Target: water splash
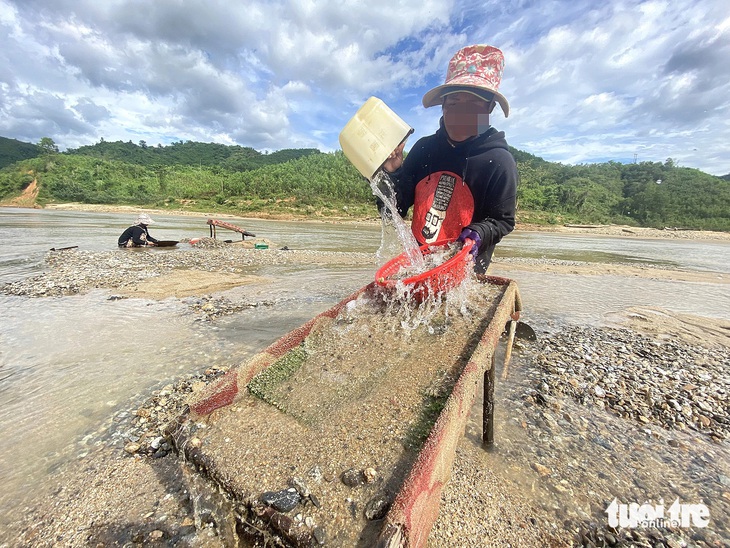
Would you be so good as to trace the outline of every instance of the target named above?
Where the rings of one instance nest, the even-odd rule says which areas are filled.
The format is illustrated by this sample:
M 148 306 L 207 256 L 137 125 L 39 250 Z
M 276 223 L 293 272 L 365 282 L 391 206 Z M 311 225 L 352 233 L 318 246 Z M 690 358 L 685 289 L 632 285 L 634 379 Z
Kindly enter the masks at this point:
M 390 239 L 387 238 L 388 226 L 393 227 L 404 252 L 408 257 L 411 266 L 419 272 L 425 271 L 425 262 L 421 253 L 419 245 L 412 232 L 398 212 L 393 185 L 387 174 L 380 170 L 369 180 L 372 191 L 384 204 L 384 208 L 381 213 L 383 232 L 380 249 L 378 251 L 378 259 L 381 260 Z
M 381 296 L 385 309 L 384 316 L 397 319 L 391 326 L 391 330 L 399 330 L 406 336 L 419 329 L 424 329 L 430 334 L 440 334 L 446 331 L 455 318 L 464 318 L 468 319 L 474 316 L 474 311 L 469 305 L 485 287 L 476 280 L 471 272 L 461 283 L 447 291 L 439 292 L 430 292 L 425 296 L 416 296 L 412 285 L 407 285 L 399 280 L 391 291 L 382 291 Z
M 421 274 L 450 258 L 459 248 L 455 246 L 446 246 L 442 249 L 435 250 L 424 256 L 410 228 L 405 222 L 398 212 L 394 188 L 391 179 L 381 169 L 369 181 L 374 195 L 380 198 L 385 207 L 381 210 L 382 230 L 381 245 L 377 253 L 378 262 L 382 264 L 387 260 L 402 253 L 406 254 L 409 262 L 395 275 L 398 279 L 394 288 L 381 294 L 385 308 L 385 317 L 398 318 L 391 328 L 401 330 L 406 336 L 421 327 L 431 334 L 443 333 L 456 315 L 464 317 L 470 316 L 471 312 L 468 308 L 469 294 L 474 288 L 475 281 L 471 275 L 467 276 L 461 284 L 444 292 L 429 291 L 425 297 L 416 295 L 417 288 L 413 284 L 405 285 L 403 279 Z

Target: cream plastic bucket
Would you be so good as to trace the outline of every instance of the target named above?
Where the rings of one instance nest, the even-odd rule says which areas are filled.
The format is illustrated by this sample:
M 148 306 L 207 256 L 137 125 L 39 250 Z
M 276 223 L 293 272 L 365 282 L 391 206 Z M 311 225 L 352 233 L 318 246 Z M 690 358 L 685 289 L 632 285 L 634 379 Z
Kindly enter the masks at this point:
M 414 130 L 394 113 L 383 101 L 375 97 L 370 97 L 344 127 L 339 136 L 340 145 L 345 155 L 365 178 L 370 179 L 380 168 L 394 149 L 410 135 Z

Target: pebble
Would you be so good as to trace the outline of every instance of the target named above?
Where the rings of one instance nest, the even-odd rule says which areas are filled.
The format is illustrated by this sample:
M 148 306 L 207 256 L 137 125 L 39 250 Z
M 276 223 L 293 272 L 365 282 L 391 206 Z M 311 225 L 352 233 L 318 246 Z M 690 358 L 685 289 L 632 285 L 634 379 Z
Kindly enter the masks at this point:
M 314 528 L 313 534 L 316 541 L 320 545 L 325 545 L 327 537 L 324 527 L 318 526 Z
M 373 483 L 377 478 L 377 471 L 373 468 L 372 467 L 368 467 L 363 470 L 363 475 L 366 483 Z
M 341 474 L 340 478 L 342 482 L 346 485 L 350 487 L 356 487 L 362 485 L 365 481 L 362 471 L 353 469 L 348 469 Z
M 311 468 L 307 474 L 309 478 L 318 483 L 322 481 L 323 477 L 321 470 L 318 465 L 316 465 Z
M 128 454 L 133 454 L 137 453 L 140 449 L 141 448 L 140 444 L 132 442 L 133 443 L 128 443 L 124 448 L 125 452 L 130 453 Z
M 369 500 L 366 504 L 364 512 L 365 518 L 371 521 L 379 520 L 385 517 L 390 508 L 390 501 L 385 494 L 379 493 Z
M 302 498 L 308 498 L 310 494 L 310 490 L 302 479 L 294 477 L 289 480 L 289 486 L 295 489 Z
M 295 488 L 288 488 L 278 491 L 269 491 L 264 493 L 259 497 L 262 502 L 272 507 L 280 512 L 286 513 L 294 509 L 300 503 L 301 497 Z
M 123 411 L 113 416 L 107 424 L 89 438 L 89 443 L 94 439 L 99 439 L 114 445 L 121 439 L 126 440 L 123 449 L 128 455 L 139 455 L 159 459 L 167 456 L 173 449 L 165 430 L 173 419 L 177 418 L 183 411 L 193 390 L 193 386 L 200 383 L 206 385 L 214 381 L 227 372 L 229 367 L 207 367 L 205 373 L 187 374 L 164 390 L 157 391 L 132 413 Z M 190 447 L 199 447 L 203 444 L 200 438 L 193 436 L 189 441 Z

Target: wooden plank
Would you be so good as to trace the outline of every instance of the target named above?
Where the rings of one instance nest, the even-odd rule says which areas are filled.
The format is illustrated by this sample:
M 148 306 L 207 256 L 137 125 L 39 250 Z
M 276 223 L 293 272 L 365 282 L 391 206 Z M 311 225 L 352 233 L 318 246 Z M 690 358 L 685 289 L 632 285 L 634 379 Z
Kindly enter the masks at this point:
M 213 236 L 215 233 L 215 227 L 219 227 L 234 231 L 242 234 L 243 237 L 247 236 L 251 237 L 255 237 L 256 235 L 242 228 L 227 222 L 214 219 L 208 219 L 206 224 L 210 225 Z

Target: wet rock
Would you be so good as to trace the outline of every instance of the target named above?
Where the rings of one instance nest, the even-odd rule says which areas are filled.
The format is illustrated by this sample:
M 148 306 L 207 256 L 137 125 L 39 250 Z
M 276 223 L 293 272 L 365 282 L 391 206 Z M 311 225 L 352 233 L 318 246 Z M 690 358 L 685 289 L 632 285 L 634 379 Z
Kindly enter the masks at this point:
M 348 469 L 341 474 L 340 478 L 342 482 L 346 485 L 350 487 L 356 487 L 362 485 L 365 481 L 362 471 L 353 469 Z
M 542 347 L 534 351 L 534 359 L 544 374 L 535 381 L 535 389 L 524 398 L 546 407 L 558 396 L 566 395 L 583 405 L 590 405 L 600 408 L 604 407 L 622 417 L 630 417 L 643 424 L 655 424 L 672 430 L 703 429 L 710 436 L 721 441 L 730 436 L 730 423 L 726 410 L 722 411 L 730 386 L 723 364 L 730 363 L 730 349 L 722 347 L 709 352 L 704 348 L 676 339 L 658 341 L 625 329 L 583 327 L 552 334 L 541 341 Z M 701 366 L 687 367 L 687 364 L 696 364 Z
M 390 508 L 390 501 L 385 494 L 378 494 L 368 501 L 365 507 L 364 512 L 366 519 L 372 521 L 381 519 L 385 517 Z
M 320 526 L 318 526 L 314 528 L 313 534 L 316 541 L 319 545 L 324 545 L 326 542 L 326 538 L 327 538 L 325 529 Z
M 149 446 L 154 450 L 156 450 L 160 448 L 164 440 L 164 438 L 160 436 L 155 438 L 150 441 Z
M 170 451 L 163 449 L 160 448 L 152 454 L 152 457 L 156 459 L 162 458 L 168 455 Z
M 269 491 L 264 493 L 260 496 L 260 500 L 265 504 L 270 506 L 279 512 L 286 513 L 294 509 L 301 502 L 301 497 L 295 488 L 289 488 L 279 491 Z
M 541 508 L 567 531 L 576 531 L 575 544 L 583 546 L 666 546 L 678 542 L 682 545 L 708 545 L 708 530 L 643 531 L 611 530 L 606 526 L 606 505 L 616 496 L 619 503 L 671 501 L 679 498 L 683 503 L 730 500 L 730 478 L 720 481 L 730 423 L 726 402 L 730 387 L 726 364 L 730 362 L 730 349 L 716 347 L 711 350 L 676 339 L 657 339 L 624 329 L 560 326 L 560 330 L 548 332 L 536 343 L 521 350 L 522 375 L 508 379 L 503 405 L 511 409 L 510 422 L 522 427 L 516 439 L 501 438 L 502 450 L 519 469 L 533 468 L 551 494 L 540 502 Z M 717 524 L 715 533 L 727 536 L 728 526 Z M 562 405 L 562 410 L 551 420 L 554 404 Z M 518 479 L 514 482 L 522 488 L 528 485 Z
M 151 412 L 149 409 L 145 408 L 141 408 L 135 411 L 135 415 L 139 417 L 148 418 L 151 416 Z

